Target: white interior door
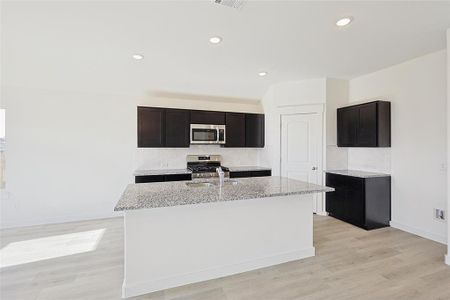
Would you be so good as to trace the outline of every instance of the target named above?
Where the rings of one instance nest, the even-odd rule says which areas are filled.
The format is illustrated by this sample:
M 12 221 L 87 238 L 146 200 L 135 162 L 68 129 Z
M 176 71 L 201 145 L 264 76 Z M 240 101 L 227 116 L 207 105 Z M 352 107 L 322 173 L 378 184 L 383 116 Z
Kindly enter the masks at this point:
M 316 113 L 309 113 L 307 114 L 290 114 L 281 116 L 281 176 L 317 184 L 322 184 L 322 114 Z M 322 207 L 322 196 L 319 194 L 315 194 L 314 200 L 314 212 L 318 212 Z

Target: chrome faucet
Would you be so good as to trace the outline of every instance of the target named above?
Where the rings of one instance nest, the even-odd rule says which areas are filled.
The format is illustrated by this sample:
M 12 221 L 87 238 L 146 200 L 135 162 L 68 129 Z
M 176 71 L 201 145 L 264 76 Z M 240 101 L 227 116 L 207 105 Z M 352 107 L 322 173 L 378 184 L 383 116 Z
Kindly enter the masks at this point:
M 219 180 L 220 186 L 222 186 L 224 182 L 224 176 L 225 174 L 221 167 L 217 167 L 216 169 L 216 173 L 217 172 L 219 176 Z

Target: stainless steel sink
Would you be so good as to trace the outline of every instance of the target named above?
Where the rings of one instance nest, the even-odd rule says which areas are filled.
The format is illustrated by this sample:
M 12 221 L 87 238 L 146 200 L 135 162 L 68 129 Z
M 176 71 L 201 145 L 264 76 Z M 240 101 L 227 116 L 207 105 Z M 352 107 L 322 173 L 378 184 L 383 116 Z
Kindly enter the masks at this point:
M 214 184 L 210 182 L 186 182 L 186 185 L 190 187 L 210 187 L 214 186 Z
M 224 185 L 234 185 L 238 184 L 238 181 L 234 180 L 225 180 L 223 184 Z M 219 185 L 219 183 L 216 184 Z
M 219 181 L 210 181 L 206 182 L 186 182 L 186 185 L 190 187 L 211 187 L 218 186 L 220 185 Z M 223 186 L 235 185 L 238 184 L 238 181 L 234 180 L 226 180 L 223 182 Z

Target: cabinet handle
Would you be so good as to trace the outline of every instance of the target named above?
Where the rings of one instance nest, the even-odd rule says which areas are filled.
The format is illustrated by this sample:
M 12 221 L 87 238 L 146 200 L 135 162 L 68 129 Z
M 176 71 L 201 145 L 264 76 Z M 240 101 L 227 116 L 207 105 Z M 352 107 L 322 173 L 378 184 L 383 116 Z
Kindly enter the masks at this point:
M 317 170 L 317 167 L 314 166 L 313 168 L 312 166 L 312 170 Z

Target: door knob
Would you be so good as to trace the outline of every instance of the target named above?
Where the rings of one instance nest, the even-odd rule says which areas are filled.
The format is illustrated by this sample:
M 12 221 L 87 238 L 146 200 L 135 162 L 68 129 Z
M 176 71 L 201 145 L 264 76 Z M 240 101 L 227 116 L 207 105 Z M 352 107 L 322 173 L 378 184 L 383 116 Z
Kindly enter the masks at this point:
M 312 170 L 317 170 L 317 167 L 314 166 L 313 168 L 312 166 Z

